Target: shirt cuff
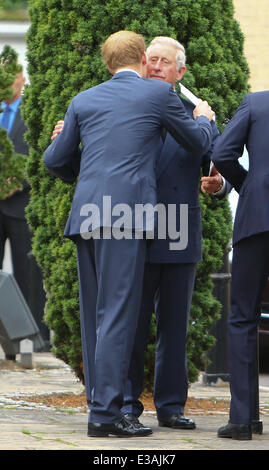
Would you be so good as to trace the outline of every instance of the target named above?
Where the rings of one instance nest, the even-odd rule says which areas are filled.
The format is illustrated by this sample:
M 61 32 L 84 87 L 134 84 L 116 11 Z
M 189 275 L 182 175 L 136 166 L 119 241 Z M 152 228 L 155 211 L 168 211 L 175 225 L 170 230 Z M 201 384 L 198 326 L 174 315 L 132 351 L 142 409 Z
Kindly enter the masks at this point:
M 225 194 L 226 192 L 226 181 L 221 174 L 222 182 L 222 186 L 220 190 L 213 193 L 212 195 L 215 196 L 221 196 Z

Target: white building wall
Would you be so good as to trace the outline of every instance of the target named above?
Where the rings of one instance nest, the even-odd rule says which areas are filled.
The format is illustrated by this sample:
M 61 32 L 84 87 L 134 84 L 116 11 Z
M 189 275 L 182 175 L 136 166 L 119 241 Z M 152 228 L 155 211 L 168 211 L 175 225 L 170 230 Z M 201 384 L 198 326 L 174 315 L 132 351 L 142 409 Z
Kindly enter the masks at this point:
M 6 44 L 11 46 L 14 50 L 15 49 L 19 56 L 19 62 L 23 65 L 24 69 L 24 73 L 27 80 L 29 82 L 27 71 L 26 49 L 25 36 L 30 24 L 25 22 L 16 22 L 0 21 L 0 49 L 1 51 Z

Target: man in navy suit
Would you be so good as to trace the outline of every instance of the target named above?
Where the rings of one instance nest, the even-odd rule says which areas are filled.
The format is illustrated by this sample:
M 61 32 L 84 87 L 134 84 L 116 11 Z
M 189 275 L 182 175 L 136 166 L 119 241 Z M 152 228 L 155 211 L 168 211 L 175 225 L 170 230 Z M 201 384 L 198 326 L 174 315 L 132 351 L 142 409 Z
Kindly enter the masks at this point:
M 246 95 L 217 143 L 213 153 L 212 158 L 217 168 L 232 185 L 239 194 L 239 199 L 234 223 L 231 300 L 231 310 L 229 318 L 229 351 L 231 402 L 230 407 L 230 419 L 228 425 L 219 429 L 218 433 L 219 437 L 239 439 L 252 439 L 252 433 L 257 431 L 253 426 L 255 405 L 256 385 L 258 381 L 257 358 L 257 331 L 261 308 L 261 299 L 269 272 L 269 210 L 267 202 L 269 193 L 268 176 L 268 146 L 269 92 L 265 91 Z M 243 153 L 245 145 L 249 155 L 249 171 L 245 170 L 238 162 Z
M 103 58 L 113 76 L 111 80 L 83 92 L 73 98 L 66 115 L 62 132 L 45 151 L 44 161 L 50 171 L 67 182 L 74 182 L 79 170 L 79 176 L 68 221 L 65 230 L 65 236 L 74 240 L 77 246 L 80 292 L 82 342 L 86 392 L 90 410 L 88 428 L 88 436 L 106 436 L 110 434 L 130 436 L 149 435 L 152 431 L 148 428 L 135 426 L 123 417 L 121 410 L 125 385 L 138 318 L 142 287 L 146 246 L 145 234 L 154 232 L 154 217 L 141 224 L 133 222 L 136 205 L 156 204 L 156 186 L 155 167 L 161 130 L 164 125 L 182 145 L 198 154 L 206 152 L 211 145 L 212 137 L 211 121 L 213 114 L 207 103 L 201 103 L 197 108 L 197 117 L 195 121 L 188 117 L 181 102 L 169 84 L 141 78 L 146 61 L 144 40 L 141 36 L 131 32 L 122 31 L 109 36 L 102 48 Z M 109 203 L 112 208 L 131 208 L 131 217 L 123 229 L 129 230 L 129 236 L 123 238 L 119 230 L 117 236 L 111 236 L 111 229 L 114 224 L 115 213 L 108 208 Z
M 159 425 L 181 429 L 195 429 L 194 421 L 184 416 L 184 408 L 187 397 L 188 385 L 186 346 L 187 327 L 192 298 L 197 262 L 201 260 L 201 245 L 202 235 L 201 212 L 199 200 L 199 184 L 201 167 L 206 180 L 205 190 L 212 193 L 220 189 L 222 185 L 222 177 L 218 174 L 209 178 L 210 157 L 214 143 L 219 134 L 215 122 L 211 121 L 213 137 L 212 145 L 207 152 L 188 151 L 167 132 L 165 142 L 160 141 L 161 151 L 156 170 L 158 202 L 164 203 L 167 208 L 169 204 L 176 204 L 178 209 L 178 229 L 180 224 L 180 204 L 188 204 L 188 246 L 183 250 L 172 251 L 169 246 L 171 241 L 168 236 L 165 240 L 155 239 L 147 249 L 142 300 L 137 331 L 127 383 L 123 411 L 126 417 L 133 422 L 139 423 L 138 418 L 143 411 L 143 405 L 138 399 L 143 390 L 144 354 L 149 334 L 152 312 L 156 312 L 157 328 L 157 337 L 154 388 L 154 399 Z M 177 81 L 182 79 L 186 71 L 185 60 L 185 48 L 178 42 L 168 37 L 156 37 L 147 48 L 148 76 L 156 80 L 168 82 L 174 87 Z M 181 99 L 187 113 L 193 120 L 194 105 L 189 101 Z

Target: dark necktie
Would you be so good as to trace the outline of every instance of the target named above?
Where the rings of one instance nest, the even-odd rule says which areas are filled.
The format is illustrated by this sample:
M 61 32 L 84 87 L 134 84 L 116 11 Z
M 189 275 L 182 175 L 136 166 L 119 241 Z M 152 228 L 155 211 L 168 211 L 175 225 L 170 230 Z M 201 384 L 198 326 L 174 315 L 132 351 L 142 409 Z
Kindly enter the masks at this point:
M 167 132 L 167 131 L 165 127 L 162 127 L 161 130 L 161 136 L 164 143 L 166 138 Z
M 8 130 L 9 126 L 10 115 L 11 109 L 9 105 L 7 105 L 3 113 L 2 114 L 3 116 L 1 126 Z

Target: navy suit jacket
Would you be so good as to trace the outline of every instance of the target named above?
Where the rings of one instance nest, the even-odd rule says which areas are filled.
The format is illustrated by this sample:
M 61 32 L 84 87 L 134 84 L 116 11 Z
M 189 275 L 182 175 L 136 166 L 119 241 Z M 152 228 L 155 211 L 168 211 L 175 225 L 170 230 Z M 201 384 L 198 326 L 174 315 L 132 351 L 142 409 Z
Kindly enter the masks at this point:
M 148 248 L 147 253 L 147 262 L 154 263 L 194 263 L 200 261 L 202 257 L 202 227 L 200 201 L 199 199 L 200 177 L 201 168 L 205 176 L 209 174 L 210 161 L 214 143 L 220 134 L 214 121 L 211 122 L 213 137 L 211 146 L 207 153 L 191 152 L 186 150 L 179 144 L 175 140 L 170 134 L 167 134 L 158 163 L 156 171 L 157 181 L 157 192 L 158 202 L 165 204 L 166 208 L 170 204 L 177 204 L 177 229 L 179 230 L 180 223 L 179 204 L 188 204 L 188 246 L 183 250 L 170 251 L 169 247 L 170 239 L 155 239 Z M 193 118 L 193 110 L 195 106 L 187 100 L 182 99 L 186 111 L 191 118 Z
M 126 71 L 114 75 L 112 79 L 77 95 L 72 101 L 65 117 L 63 130 L 47 149 L 44 156 L 44 161 L 49 170 L 55 175 L 70 183 L 74 182 L 79 170 L 79 174 L 70 214 L 64 233 L 69 238 L 81 233 L 81 224 L 85 217 L 80 215 L 81 207 L 91 203 L 100 209 L 100 221 L 93 220 L 89 231 L 102 226 L 112 226 L 113 222 L 106 217 L 102 210 L 104 196 L 110 196 L 112 208 L 119 204 L 128 204 L 134 217 L 134 204 L 156 204 L 156 183 L 155 168 L 161 132 L 163 126 L 184 146 L 196 154 L 205 153 L 211 145 L 212 137 L 212 129 L 209 120 L 201 115 L 196 121 L 189 118 L 181 101 L 170 84 L 151 79 L 143 79 L 133 72 Z M 135 228 L 150 231 L 154 229 L 154 221 L 150 220 L 146 226 Z M 124 228 L 134 228 L 134 218 L 129 226 Z M 82 147 L 80 163 L 80 142 Z
M 269 91 L 265 91 L 246 95 L 237 110 L 235 114 L 226 127 L 223 133 L 217 142 L 212 155 L 212 159 L 216 167 L 221 173 L 233 186 L 239 194 L 239 198 L 234 222 L 233 245 L 242 239 L 265 231 L 269 231 L 269 206 L 267 202 L 269 199 L 269 167 L 268 163 L 269 131 L 268 125 L 269 119 Z M 237 160 L 242 156 L 244 149 L 245 144 L 249 155 L 249 170 L 244 169 Z

